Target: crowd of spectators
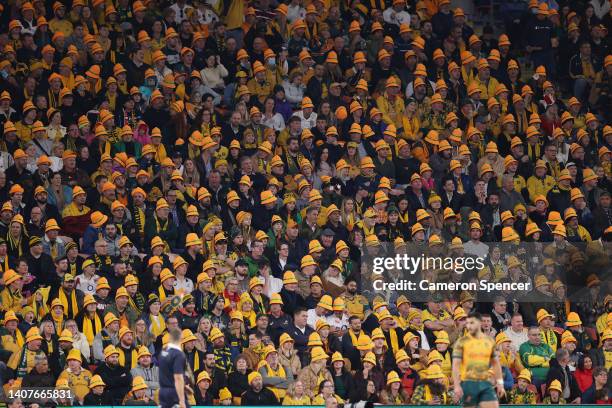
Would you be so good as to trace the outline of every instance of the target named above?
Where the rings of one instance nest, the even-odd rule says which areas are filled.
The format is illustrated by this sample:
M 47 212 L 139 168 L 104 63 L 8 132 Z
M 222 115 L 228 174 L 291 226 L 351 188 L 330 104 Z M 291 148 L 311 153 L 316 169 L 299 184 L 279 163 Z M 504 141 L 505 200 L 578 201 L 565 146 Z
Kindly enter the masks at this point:
M 612 130 L 611 123 L 612 61 L 608 32 L 612 23 L 609 0 L 543 0 L 471 3 L 470 14 L 446 0 L 290 0 L 287 4 L 276 0 L 9 0 L 0 3 L 0 256 L 1 282 L 0 375 L 4 397 L 19 396 L 15 390 L 48 387 L 72 392 L 41 399 L 32 405 L 155 405 L 158 401 L 160 352 L 168 344 L 168 330 L 182 329 L 181 345 L 188 360 L 187 393 L 190 405 L 340 405 L 354 402 L 428 405 L 453 403 L 452 347 L 465 333 L 465 321 L 470 312 L 481 312 L 483 332 L 494 339 L 503 368 L 506 404 L 611 403 L 612 333 L 611 249 L 612 233 Z M 471 273 L 433 269 L 421 271 L 431 282 L 469 282 L 530 283 L 531 291 L 520 296 L 502 294 L 485 301 L 478 292 L 426 293 L 426 297 L 372 288 L 376 280 L 399 281 L 405 277 L 401 269 L 372 275 L 372 259 L 395 254 L 483 258 L 485 267 Z M 22 398 L 8 398 L 12 408 L 33 403 Z

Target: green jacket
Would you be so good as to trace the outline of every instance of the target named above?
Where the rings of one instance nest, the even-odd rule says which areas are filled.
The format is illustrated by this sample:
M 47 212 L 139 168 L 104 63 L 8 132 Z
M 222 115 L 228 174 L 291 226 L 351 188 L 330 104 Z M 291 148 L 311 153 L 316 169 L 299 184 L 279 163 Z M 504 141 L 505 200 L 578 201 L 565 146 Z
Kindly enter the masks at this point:
M 124 311 L 127 320 L 130 327 L 134 327 L 139 315 L 137 311 L 132 307 L 128 304 Z M 118 310 L 115 303 L 112 303 L 105 309 L 104 314 L 112 313 L 121 320 L 121 314 Z
M 541 343 L 540 345 L 536 346 L 528 342 L 524 342 L 519 349 L 519 354 L 524 366 L 530 370 L 534 379 L 545 381 L 549 368 L 549 362 L 554 356 L 554 352 L 548 344 Z
M 263 254 L 260 260 L 261 261 L 257 261 L 250 256 L 246 256 L 245 258 L 241 258 L 247 263 L 248 267 L 248 272 L 249 278 L 260 275 L 259 274 L 259 262 L 263 261 L 269 263 L 269 261 Z
M 114 153 L 122 152 L 126 152 L 126 145 L 124 141 L 120 141 L 112 145 Z M 135 159 L 139 160 L 142 154 L 141 155 L 142 150 L 142 146 L 140 142 L 134 141 L 133 140 Z

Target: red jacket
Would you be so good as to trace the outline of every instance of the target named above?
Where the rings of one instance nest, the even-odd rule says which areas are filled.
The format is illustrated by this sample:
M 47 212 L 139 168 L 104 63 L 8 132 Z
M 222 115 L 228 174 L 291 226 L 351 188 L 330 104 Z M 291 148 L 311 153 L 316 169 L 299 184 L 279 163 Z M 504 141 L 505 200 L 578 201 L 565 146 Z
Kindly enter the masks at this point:
M 574 376 L 581 392 L 583 392 L 589 388 L 590 388 L 593 383 L 593 369 L 586 369 L 582 370 L 578 369 L 574 371 Z
M 233 301 L 236 305 L 236 309 L 237 308 L 240 300 L 240 295 L 237 293 L 233 294 L 233 295 L 228 292 L 226 288 L 223 293 L 224 301 L 225 299 L 225 304 L 224 311 L 229 313 L 232 309 L 231 304 Z
M 419 377 L 418 373 L 414 370 L 409 368 L 406 372 L 400 374 L 401 379 L 402 387 L 411 398 L 417 381 L 418 381 Z

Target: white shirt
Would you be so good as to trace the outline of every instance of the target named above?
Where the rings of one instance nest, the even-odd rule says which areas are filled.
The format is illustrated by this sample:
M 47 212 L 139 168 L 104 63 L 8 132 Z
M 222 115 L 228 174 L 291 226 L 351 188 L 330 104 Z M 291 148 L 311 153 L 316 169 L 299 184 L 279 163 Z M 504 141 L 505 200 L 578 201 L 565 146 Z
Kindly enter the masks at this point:
M 285 80 L 282 84 L 285 91 L 285 96 L 287 100 L 291 103 L 296 104 L 300 103 L 303 98 L 305 87 L 302 85 L 297 86 Z
M 160 84 L 163 80 L 166 75 L 172 74 L 172 72 L 168 67 L 164 66 L 161 71 L 154 69 L 154 71 L 156 75 L 158 84 Z
M 315 311 L 315 308 L 311 309 L 310 308 L 307 312 L 308 317 L 307 318 L 307 325 L 311 327 L 314 331 L 316 324 L 317 320 L 326 320 L 326 316 L 318 316 Z
M 593 7 L 594 9 L 594 13 L 599 19 L 603 19 L 610 10 L 611 6 L 609 1 L 593 0 L 591 0 L 590 3 Z
M 184 277 L 186 278 L 181 279 L 177 276 L 174 283 L 174 287 L 175 293 L 181 293 L 185 294 L 190 293 L 194 290 L 194 285 L 192 280 L 188 278 Z
M 295 112 L 293 116 L 296 116 L 301 119 L 301 128 L 304 129 L 310 129 L 315 127 L 316 126 L 317 114 L 316 112 L 312 112 L 308 118 L 305 118 L 302 110 Z
M 348 318 L 346 314 L 343 314 L 340 318 L 335 314 L 329 315 L 326 319 L 331 328 L 333 328 L 343 330 L 347 330 L 348 328 Z
M 7 152 L 1 151 L 0 152 L 0 171 L 5 171 L 14 164 L 14 161 L 11 154 Z
M 410 15 L 407 11 L 403 10 L 399 11 L 400 12 L 395 11 L 393 7 L 390 7 L 383 11 L 383 18 L 385 22 L 399 26 L 402 24 L 410 25 Z
M 219 19 L 218 15 L 211 9 L 207 8 L 206 7 L 203 11 L 199 10 L 197 11 L 198 15 L 198 22 L 205 25 L 208 24 L 218 21 Z
M 178 4 L 179 3 L 175 3 L 169 8 L 175 12 L 175 21 L 179 24 L 184 20 L 188 19 L 187 13 L 192 7 L 186 4 L 184 4 L 182 9 Z
M 73 348 L 78 349 L 83 355 L 87 360 L 89 360 L 91 352 L 87 339 L 83 333 L 79 332 L 76 336 L 73 337 Z
M 285 129 L 285 124 L 283 116 L 279 113 L 276 113 L 269 118 L 263 118 L 262 123 L 266 127 L 274 129 L 276 131 L 281 131 Z
M 299 5 L 294 5 L 290 4 L 288 6 L 287 19 L 290 25 L 291 24 L 296 20 L 299 19 L 305 19 L 305 17 L 306 13 L 304 8 L 298 4 Z
M 61 158 L 54 156 L 49 156 L 51 163 L 50 169 L 55 173 L 61 171 L 63 167 L 63 161 Z
M 478 257 L 484 258 L 488 255 L 489 249 L 487 245 L 481 242 L 475 242 L 471 240 L 464 244 L 464 250 L 466 254 L 474 255 Z
M 97 282 L 100 277 L 98 275 L 94 274 L 91 278 L 87 278 L 85 274 L 77 275 L 75 279 L 76 289 L 81 290 L 85 294 L 94 295 L 96 290 Z
M 520 347 L 523 343 L 528 341 L 528 330 L 524 327 L 522 332 L 517 333 L 513 331 L 512 327 L 508 327 L 504 332 L 510 340 L 514 349 L 518 351 Z
M 32 21 L 27 21 L 24 19 L 19 19 L 20 22 L 22 26 L 21 34 L 29 34 L 34 35 L 36 31 L 37 27 L 37 23 L 36 19 L 30 20 Z
M 272 294 L 275 294 L 280 292 L 283 286 L 283 280 L 270 275 L 268 278 L 268 289 L 265 295 L 270 298 Z M 262 276 L 259 280 L 263 280 Z
M 421 347 L 422 349 L 426 350 L 430 350 L 431 348 L 428 341 L 426 336 L 423 330 L 418 331 L 418 332 L 421 338 L 421 343 L 420 341 Z

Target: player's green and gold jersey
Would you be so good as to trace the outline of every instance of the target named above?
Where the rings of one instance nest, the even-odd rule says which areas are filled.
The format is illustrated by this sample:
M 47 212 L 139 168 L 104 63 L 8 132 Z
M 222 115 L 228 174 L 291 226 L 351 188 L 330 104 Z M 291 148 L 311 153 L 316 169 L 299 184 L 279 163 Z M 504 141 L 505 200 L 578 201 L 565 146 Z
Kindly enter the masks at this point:
M 457 358 L 461 359 L 461 363 L 460 372 L 462 381 L 488 381 L 490 376 L 489 371 L 492 359 L 497 357 L 497 351 L 495 348 L 495 342 L 491 337 L 484 335 L 479 335 L 477 338 L 468 334 L 456 340 L 453 350 L 453 359 Z

